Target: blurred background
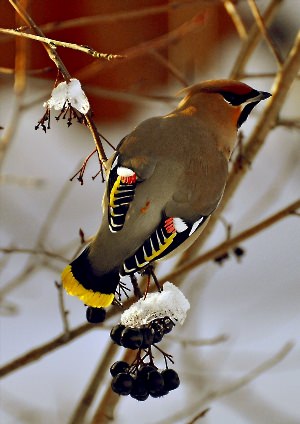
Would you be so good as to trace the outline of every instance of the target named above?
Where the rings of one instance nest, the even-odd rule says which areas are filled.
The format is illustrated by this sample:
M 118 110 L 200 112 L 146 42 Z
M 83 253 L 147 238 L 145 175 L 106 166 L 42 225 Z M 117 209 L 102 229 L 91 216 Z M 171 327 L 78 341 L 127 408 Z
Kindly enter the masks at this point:
M 230 249 L 228 259 L 221 262 L 211 261 L 196 268 L 183 279 L 171 281 L 179 284 L 191 303 L 191 309 L 183 327 L 178 326 L 163 343 L 165 350 L 174 356 L 174 368 L 180 373 L 181 387 L 163 398 L 138 402 L 130 398 L 115 399 L 108 390 L 110 382 L 109 370 L 99 375 L 91 406 L 85 412 L 81 399 L 108 349 L 110 328 L 118 319 L 118 313 L 96 329 L 85 324 L 85 307 L 78 299 L 64 296 L 64 305 L 73 339 L 58 339 L 64 332 L 60 292 L 55 283 L 60 281 L 60 271 L 80 247 L 79 229 L 83 230 L 86 240 L 94 235 L 101 221 L 101 203 L 104 187 L 100 177 L 92 178 L 100 169 L 96 156 L 89 161 L 82 186 L 77 180 L 69 181 L 94 148 L 92 136 L 86 127 L 74 122 L 69 128 L 61 118 L 57 123 L 52 112 L 51 129 L 46 134 L 35 126 L 44 113 L 43 102 L 50 97 L 57 75 L 57 69 L 40 43 L 0 33 L 0 60 L 1 212 L 0 261 L 1 363 L 5 365 L 20 357 L 20 363 L 1 380 L 1 422 L 8 424 L 104 423 L 107 419 L 95 420 L 95 412 L 115 404 L 114 422 L 118 424 L 191 423 L 196 415 L 209 407 L 208 413 L 196 420 L 205 424 L 267 424 L 296 424 L 300 422 L 299 397 L 300 388 L 299 311 L 299 261 L 300 241 L 299 218 L 294 214 L 240 244 L 245 253 L 240 259 Z M 89 99 L 98 129 L 114 146 L 143 119 L 169 112 L 177 103 L 176 93 L 185 86 L 207 79 L 228 78 L 240 79 L 260 90 L 271 91 L 279 68 L 277 54 L 284 64 L 299 29 L 300 0 L 223 1 L 219 0 L 153 1 L 44 1 L 29 0 L 20 2 L 47 37 L 88 46 L 100 52 L 126 55 L 124 59 L 104 61 L 68 48 L 58 48 L 58 52 L 71 75 L 79 79 Z M 230 224 L 232 237 L 299 199 L 299 111 L 299 77 L 294 82 L 281 109 L 277 126 L 271 131 L 231 200 L 198 255 L 226 240 Z M 12 6 L 13 1 L 0 0 L 0 28 L 18 28 L 30 32 Z M 247 384 L 242 378 L 270 359 L 289 342 L 295 343 L 290 352 L 276 365 Z M 242 139 L 246 143 L 266 105 L 260 105 L 242 128 Z M 255 23 L 253 3 L 257 5 L 267 29 L 267 35 L 274 45 L 272 50 Z M 156 272 L 161 278 L 176 266 L 178 257 L 161 264 Z M 121 350 L 108 359 L 110 364 L 122 356 Z M 34 361 L 27 364 L 25 355 L 29 352 Z M 105 144 L 107 157 L 113 150 Z

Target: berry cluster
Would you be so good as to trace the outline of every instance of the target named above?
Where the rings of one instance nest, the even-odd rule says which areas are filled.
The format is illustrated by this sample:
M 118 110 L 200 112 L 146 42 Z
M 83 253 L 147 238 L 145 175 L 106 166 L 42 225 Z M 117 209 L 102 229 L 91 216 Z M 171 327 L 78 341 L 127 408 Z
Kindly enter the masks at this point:
M 139 327 L 126 327 L 125 325 L 119 324 L 113 327 L 111 331 L 110 335 L 113 341 L 117 344 L 126 348 L 135 350 L 136 349 L 144 349 L 149 347 L 159 342 L 163 339 L 164 335 L 172 331 L 174 323 L 168 316 L 163 318 L 159 318 L 152 321 L 148 324 L 142 325 Z
M 166 353 L 156 345 L 163 339 L 165 334 L 169 333 L 175 325 L 171 318 L 167 317 L 154 319 L 150 323 L 142 325 L 138 327 L 131 327 L 120 324 L 113 327 L 110 334 L 113 341 L 117 344 L 126 348 L 138 351 L 135 359 L 131 365 L 123 361 L 117 361 L 111 366 L 110 371 L 113 378 L 112 383 L 112 390 L 121 395 L 129 395 L 135 399 L 142 401 L 146 400 L 149 395 L 153 397 L 160 397 L 165 395 L 170 391 L 175 389 L 179 386 L 180 382 L 177 372 L 167 367 L 167 360 L 173 363 L 172 356 Z M 155 365 L 151 347 L 155 347 L 164 357 L 166 367 L 163 371 L 159 371 Z M 149 362 L 145 362 L 146 358 L 149 358 Z
M 123 361 L 117 361 L 111 366 L 110 371 L 113 378 L 111 386 L 113 391 L 121 395 L 125 396 L 129 395 L 133 398 L 140 401 L 145 401 L 150 396 L 154 398 L 160 397 L 165 395 L 179 386 L 180 382 L 177 372 L 175 370 L 168 368 L 160 372 L 155 366 L 149 363 L 138 366 L 133 364 L 132 366 Z

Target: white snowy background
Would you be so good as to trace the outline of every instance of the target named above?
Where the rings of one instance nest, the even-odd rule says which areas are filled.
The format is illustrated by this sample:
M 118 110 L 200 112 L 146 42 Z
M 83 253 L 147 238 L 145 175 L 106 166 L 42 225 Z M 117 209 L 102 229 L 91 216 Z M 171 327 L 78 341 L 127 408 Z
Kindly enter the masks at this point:
M 213 262 L 207 263 L 188 275 L 181 289 L 192 304 L 184 327 L 178 325 L 163 345 L 174 357 L 181 380 L 180 388 L 161 399 L 150 399 L 140 403 L 128 397 L 121 400 L 116 411 L 115 424 L 138 422 L 142 424 L 185 423 L 197 412 L 200 400 L 208 393 L 224 387 L 270 358 L 288 342 L 296 343 L 284 360 L 242 389 L 207 403 L 210 410 L 199 422 L 206 424 L 298 424 L 300 420 L 299 394 L 300 390 L 300 280 L 300 232 L 299 217 L 293 216 L 285 219 L 243 243 L 246 253 L 239 264 L 233 256 L 221 266 Z M 75 181 L 68 182 L 82 159 L 94 148 L 89 131 L 76 123 L 69 128 L 61 121 L 52 120 L 52 129 L 45 134 L 33 128 L 43 112 L 42 102 L 23 111 L 3 169 L 4 180 L 1 185 L 1 247 L 33 247 L 50 208 L 64 186 L 68 187 L 62 206 L 58 209 L 44 248 L 51 251 L 58 251 L 72 241 L 74 253 L 79 228 L 83 229 L 86 236 L 94 235 L 101 220 L 101 200 L 104 187 L 99 176 L 94 182 L 91 178 L 98 170 L 96 158 L 89 163 L 83 187 Z M 0 421 L 4 424 L 38 424 L 67 423 L 79 400 L 106 346 L 110 330 L 93 330 L 1 380 L 2 411 Z M 223 215 L 233 226 L 232 235 L 251 226 L 299 198 L 300 160 L 299 131 L 279 128 L 270 133 L 262 150 Z M 1 318 L 1 364 L 5 363 L 61 334 L 62 324 L 58 306 L 58 294 L 54 282 L 59 279 L 59 272 L 41 269 L 34 272 L 6 296 Z M 138 113 L 118 125 L 101 125 L 100 130 L 114 145 L 143 119 L 169 111 L 170 106 L 155 102 L 145 102 Z M 13 100 L 13 81 L 2 78 L 0 97 L 0 124 L 4 126 L 11 119 Z M 11 254 L 2 258 L 1 286 L 19 273 L 28 259 L 25 254 Z M 85 322 L 85 308 L 78 299 L 65 296 L 71 328 Z M 44 100 L 48 99 L 53 83 L 31 79 L 27 90 L 26 103 L 44 94 Z M 300 108 L 299 81 L 293 85 L 284 111 L 287 117 L 296 117 Z M 201 347 L 184 346 L 175 340 L 211 338 L 225 333 L 229 339 L 219 344 Z M 224 77 L 230 68 L 229 59 L 220 58 L 218 65 L 205 78 Z M 220 222 L 205 248 L 214 246 L 225 238 L 224 226 Z M 257 89 L 270 90 L 271 79 L 246 81 Z M 255 70 L 267 68 L 263 49 L 253 64 Z M 262 104 L 242 129 L 249 135 Z M 164 275 L 175 261 L 162 264 L 159 275 Z M 101 386 L 104 390 L 110 378 L 108 372 Z M 58 269 L 65 265 L 57 262 Z

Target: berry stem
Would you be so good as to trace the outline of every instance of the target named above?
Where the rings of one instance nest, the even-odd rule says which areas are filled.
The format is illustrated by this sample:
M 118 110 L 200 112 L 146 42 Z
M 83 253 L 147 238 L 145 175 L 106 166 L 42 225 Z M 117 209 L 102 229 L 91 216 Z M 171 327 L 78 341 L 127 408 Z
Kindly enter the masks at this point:
M 154 347 L 158 350 L 159 350 L 162 355 L 163 355 L 166 367 L 167 368 L 168 368 L 167 361 L 168 360 L 173 364 L 174 364 L 173 357 L 172 355 L 165 352 L 160 348 L 156 345 L 158 344 L 153 344 Z

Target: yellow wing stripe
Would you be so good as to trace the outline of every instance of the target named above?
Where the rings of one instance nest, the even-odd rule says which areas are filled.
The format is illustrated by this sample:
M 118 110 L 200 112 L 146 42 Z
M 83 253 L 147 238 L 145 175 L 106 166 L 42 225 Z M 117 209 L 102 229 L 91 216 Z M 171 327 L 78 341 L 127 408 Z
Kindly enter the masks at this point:
M 112 207 L 112 208 L 116 206 L 114 202 L 115 198 L 115 194 L 116 195 L 121 182 L 121 176 L 118 176 L 114 184 L 110 193 L 110 197 L 109 202 L 110 207 Z
M 63 285 L 64 288 L 69 295 L 78 297 L 82 301 L 87 305 L 96 308 L 107 307 L 111 304 L 114 299 L 114 294 L 104 294 L 99 292 L 95 292 L 92 290 L 84 288 L 76 279 L 73 274 L 71 265 L 68 265 L 63 271 L 61 276 Z
M 162 253 L 169 247 L 176 235 L 176 233 L 172 233 L 164 242 L 159 249 L 160 250 L 154 251 L 153 251 L 152 255 L 148 256 L 145 256 L 145 261 L 149 262 L 151 261 Z

